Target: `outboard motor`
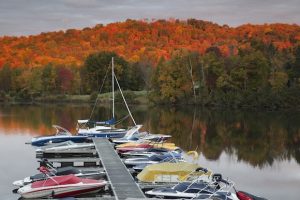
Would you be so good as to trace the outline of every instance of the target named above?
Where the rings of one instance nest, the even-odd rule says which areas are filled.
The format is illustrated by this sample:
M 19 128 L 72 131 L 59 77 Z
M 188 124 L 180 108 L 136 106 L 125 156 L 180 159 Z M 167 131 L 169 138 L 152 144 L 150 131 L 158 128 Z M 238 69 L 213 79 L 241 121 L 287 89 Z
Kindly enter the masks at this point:
M 220 174 L 213 174 L 212 179 L 213 180 L 217 182 L 219 182 L 223 180 L 222 175 Z
M 45 167 L 50 168 L 48 167 L 53 168 L 54 168 L 53 164 L 46 159 L 41 159 L 43 160 L 37 161 L 40 163 L 40 167 Z

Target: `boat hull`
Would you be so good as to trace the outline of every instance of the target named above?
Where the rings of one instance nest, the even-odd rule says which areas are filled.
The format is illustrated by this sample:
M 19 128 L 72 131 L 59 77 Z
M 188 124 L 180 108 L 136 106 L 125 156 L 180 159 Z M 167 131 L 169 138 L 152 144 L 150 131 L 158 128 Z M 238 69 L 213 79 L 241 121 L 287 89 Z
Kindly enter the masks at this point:
M 82 132 L 78 133 L 79 136 L 96 137 L 97 138 L 120 138 L 124 137 L 124 136 L 126 133 L 126 131 L 123 132 L 106 132 L 98 133 Z
M 19 189 L 18 192 L 23 198 L 37 198 L 52 197 L 57 198 L 72 197 L 80 195 L 87 193 L 95 193 L 101 190 L 106 184 L 106 182 L 102 182 L 91 184 L 84 184 L 80 183 L 76 184 L 64 185 L 55 186 L 39 188 L 31 188 L 31 184 L 25 186 Z
M 31 142 L 31 145 L 36 146 L 43 146 L 47 144 L 48 143 L 58 143 L 62 142 L 71 141 L 76 143 L 80 143 L 87 142 L 88 140 L 88 136 L 50 136 L 48 137 L 43 137 L 33 138 Z

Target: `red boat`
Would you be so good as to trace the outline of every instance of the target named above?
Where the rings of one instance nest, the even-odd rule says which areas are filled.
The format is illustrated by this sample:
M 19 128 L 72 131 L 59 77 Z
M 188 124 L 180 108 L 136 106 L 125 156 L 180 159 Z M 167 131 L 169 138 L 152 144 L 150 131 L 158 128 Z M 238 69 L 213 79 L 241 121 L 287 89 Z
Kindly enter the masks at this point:
M 117 152 L 121 154 L 124 153 L 131 151 L 143 151 L 150 148 L 153 148 L 154 145 L 148 144 L 139 144 L 137 145 L 129 146 L 117 148 Z
M 97 180 L 81 178 L 77 177 L 73 175 L 67 175 L 63 176 L 48 177 L 48 179 L 40 181 L 37 181 L 33 183 L 20 188 L 17 192 L 24 198 L 37 198 L 52 197 L 59 198 L 68 197 L 72 197 L 87 193 L 91 193 L 100 191 L 107 183 L 105 180 Z M 44 173 L 47 169 L 39 169 Z

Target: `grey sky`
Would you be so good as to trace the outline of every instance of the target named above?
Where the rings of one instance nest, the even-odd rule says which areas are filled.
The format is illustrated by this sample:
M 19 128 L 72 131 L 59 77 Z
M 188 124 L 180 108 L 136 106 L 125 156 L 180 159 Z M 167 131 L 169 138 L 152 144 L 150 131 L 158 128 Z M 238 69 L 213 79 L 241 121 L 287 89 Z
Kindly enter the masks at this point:
M 246 23 L 253 23 L 258 24 L 278 22 L 287 23 L 295 23 L 300 24 L 300 0 L 0 0 L 0 36 L 7 35 L 26 35 L 71 28 L 77 28 L 90 27 L 100 23 L 104 24 L 117 21 L 123 21 L 129 18 L 135 19 L 152 18 L 158 19 L 163 18 L 167 19 L 172 17 L 181 19 L 194 18 L 212 21 L 221 24 L 228 24 L 231 26 L 237 26 Z

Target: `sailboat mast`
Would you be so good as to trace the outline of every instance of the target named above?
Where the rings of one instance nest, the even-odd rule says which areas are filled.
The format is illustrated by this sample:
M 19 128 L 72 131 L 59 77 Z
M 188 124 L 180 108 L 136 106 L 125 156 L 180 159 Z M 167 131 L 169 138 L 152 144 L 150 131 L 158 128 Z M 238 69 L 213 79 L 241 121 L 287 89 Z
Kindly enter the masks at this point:
M 113 101 L 115 101 L 114 97 L 115 99 L 114 92 L 114 57 L 112 57 L 112 102 L 113 100 L 112 109 L 112 115 L 114 119 L 115 117 L 115 102 Z

